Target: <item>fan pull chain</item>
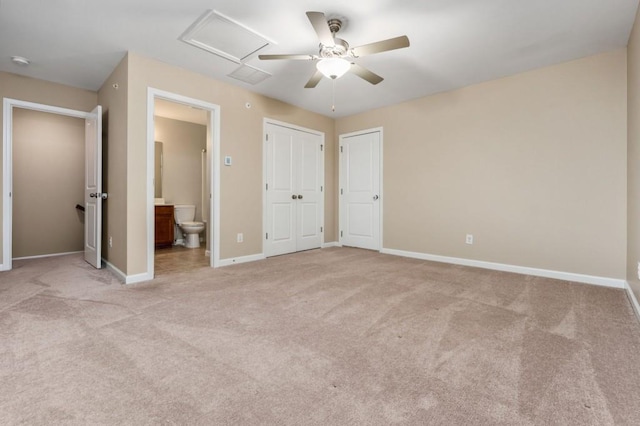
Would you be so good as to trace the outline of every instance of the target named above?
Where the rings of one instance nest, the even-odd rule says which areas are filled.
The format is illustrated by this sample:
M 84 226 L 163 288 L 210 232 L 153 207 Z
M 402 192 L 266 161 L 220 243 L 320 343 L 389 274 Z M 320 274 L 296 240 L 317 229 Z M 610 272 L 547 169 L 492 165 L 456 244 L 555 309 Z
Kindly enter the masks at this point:
M 332 112 L 335 112 L 335 86 L 336 78 L 332 79 Z

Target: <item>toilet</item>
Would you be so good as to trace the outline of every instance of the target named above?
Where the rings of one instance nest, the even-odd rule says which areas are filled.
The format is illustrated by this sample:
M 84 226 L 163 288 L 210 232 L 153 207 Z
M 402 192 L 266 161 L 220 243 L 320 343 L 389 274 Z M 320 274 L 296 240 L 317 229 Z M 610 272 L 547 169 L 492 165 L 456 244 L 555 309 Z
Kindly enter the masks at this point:
M 200 233 L 204 231 L 206 225 L 202 222 L 194 222 L 196 209 L 195 205 L 174 205 L 174 217 L 176 226 L 184 235 L 185 247 L 190 248 L 196 248 L 200 247 Z

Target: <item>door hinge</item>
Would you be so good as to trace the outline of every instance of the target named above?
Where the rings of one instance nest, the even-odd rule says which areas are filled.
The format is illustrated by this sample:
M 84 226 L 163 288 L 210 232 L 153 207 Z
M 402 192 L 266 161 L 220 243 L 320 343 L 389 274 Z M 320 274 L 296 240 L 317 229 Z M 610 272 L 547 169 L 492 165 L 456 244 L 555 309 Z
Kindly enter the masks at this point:
M 323 151 L 323 145 L 322 144 L 320 145 L 321 151 Z
M 320 227 L 320 231 L 322 234 L 323 230 L 323 227 Z
M 323 189 L 323 186 L 321 186 L 320 190 L 322 193 Z
M 266 233 L 266 239 L 268 239 L 268 233 Z
M 269 139 L 269 135 L 267 133 L 266 136 L 265 140 L 267 143 Z
M 340 236 L 343 237 L 343 231 L 340 231 Z
M 266 183 L 266 190 L 268 190 L 268 183 Z
M 343 153 L 343 146 L 340 146 L 340 152 Z
M 340 189 L 340 194 L 343 195 L 343 188 Z

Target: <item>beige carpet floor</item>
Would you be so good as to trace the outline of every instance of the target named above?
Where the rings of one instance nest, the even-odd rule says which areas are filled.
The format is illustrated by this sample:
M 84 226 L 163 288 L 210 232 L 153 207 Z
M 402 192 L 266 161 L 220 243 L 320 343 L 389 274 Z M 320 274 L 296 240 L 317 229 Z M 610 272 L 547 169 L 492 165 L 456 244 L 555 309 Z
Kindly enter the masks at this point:
M 379 425 L 397 424 L 444 425 L 579 425 L 640 425 L 640 327 L 622 290 L 402 258 L 349 248 L 333 248 L 306 252 L 212 270 L 207 268 L 165 275 L 149 283 L 125 287 L 104 270 L 92 270 L 79 255 L 15 262 L 13 271 L 0 273 L 0 425 L 26 424 Z

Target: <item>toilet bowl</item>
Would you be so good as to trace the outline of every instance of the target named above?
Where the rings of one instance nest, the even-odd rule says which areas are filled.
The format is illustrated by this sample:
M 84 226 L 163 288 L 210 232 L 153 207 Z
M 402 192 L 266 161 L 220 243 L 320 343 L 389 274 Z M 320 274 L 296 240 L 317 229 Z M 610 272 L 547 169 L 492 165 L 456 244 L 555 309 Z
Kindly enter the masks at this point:
M 174 217 L 176 225 L 184 235 L 184 245 L 188 248 L 196 248 L 200 247 L 200 234 L 205 230 L 205 224 L 202 222 L 198 222 L 194 221 L 195 215 L 195 205 L 174 205 Z

